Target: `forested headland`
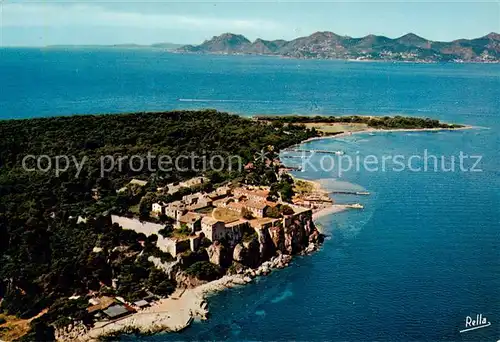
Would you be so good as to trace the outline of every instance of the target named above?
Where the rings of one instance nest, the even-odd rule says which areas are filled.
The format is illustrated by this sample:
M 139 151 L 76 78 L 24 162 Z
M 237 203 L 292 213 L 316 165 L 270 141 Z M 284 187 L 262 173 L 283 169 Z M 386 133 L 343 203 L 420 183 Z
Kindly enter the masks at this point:
M 125 162 L 121 171 L 115 168 L 102 177 L 100 167 L 100 156 L 136 155 L 145 157 L 149 154 L 174 156 L 184 154 L 240 156 L 245 163 L 254 159 L 254 154 L 269 146 L 280 149 L 316 135 L 314 131 L 299 125 L 288 126 L 285 133 L 283 128 L 212 110 L 201 110 L 110 115 L 91 115 L 0 121 L 0 244 L 0 292 L 1 308 L 4 313 L 23 318 L 31 317 L 46 309 L 50 311 L 33 323 L 32 335 L 27 335 L 26 340 L 43 338 L 54 322 L 61 326 L 68 323 L 68 316 L 85 320 L 85 303 L 65 300 L 70 296 L 110 288 L 112 278 L 119 278 L 121 286 L 116 294 L 131 299 L 147 290 L 158 295 L 168 295 L 175 285 L 148 262 L 145 256 L 160 254 L 153 242 L 131 231 L 124 231 L 102 219 L 111 212 L 126 213 L 133 204 L 148 210 L 151 204 L 138 202 L 146 192 L 169 183 L 189 178 L 200 173 L 191 169 L 187 163 L 179 170 L 175 168 L 168 172 L 132 168 Z M 87 157 L 85 165 L 75 178 L 76 168 L 72 163 L 67 170 L 57 175 L 51 171 L 27 171 L 22 166 L 25 155 L 74 156 L 79 159 Z M 206 171 L 213 184 L 255 176 L 239 170 Z M 149 181 L 146 189 L 116 193 L 133 178 Z M 127 258 L 114 249 L 118 246 L 128 249 Z M 92 199 L 92 191 L 97 187 L 100 192 L 99 200 Z M 90 217 L 86 222 L 76 223 L 79 215 Z M 96 244 L 107 253 L 92 253 Z M 137 262 L 136 256 L 142 252 L 144 257 Z
M 290 115 L 284 116 L 279 115 L 275 116 L 267 115 L 259 115 L 254 118 L 259 121 L 266 121 L 278 124 L 296 124 L 319 123 L 338 123 L 361 124 L 366 124 L 369 128 L 384 129 L 425 129 L 436 128 L 451 129 L 464 127 L 463 125 L 443 123 L 436 119 L 415 117 L 401 116 L 361 116 L 357 115 L 343 116 L 327 116 L 323 115 L 309 116 Z

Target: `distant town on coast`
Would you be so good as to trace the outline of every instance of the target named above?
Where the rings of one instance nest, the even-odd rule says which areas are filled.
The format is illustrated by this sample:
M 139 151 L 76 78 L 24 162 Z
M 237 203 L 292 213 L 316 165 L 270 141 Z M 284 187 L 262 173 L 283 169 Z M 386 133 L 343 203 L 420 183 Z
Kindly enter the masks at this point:
M 340 59 L 364 61 L 374 60 L 381 61 L 436 62 L 459 62 L 495 63 L 500 61 L 500 34 L 493 32 L 485 36 L 474 39 L 459 39 L 449 42 L 431 41 L 412 33 L 393 39 L 384 36 L 370 35 L 359 38 L 338 35 L 332 32 L 318 32 L 306 37 L 301 37 L 290 41 L 282 40 L 264 40 L 259 38 L 252 42 L 242 35 L 227 33 L 212 38 L 199 45 L 188 45 L 175 49 L 176 52 L 230 54 L 251 54 L 280 56 L 293 58 L 316 59 Z

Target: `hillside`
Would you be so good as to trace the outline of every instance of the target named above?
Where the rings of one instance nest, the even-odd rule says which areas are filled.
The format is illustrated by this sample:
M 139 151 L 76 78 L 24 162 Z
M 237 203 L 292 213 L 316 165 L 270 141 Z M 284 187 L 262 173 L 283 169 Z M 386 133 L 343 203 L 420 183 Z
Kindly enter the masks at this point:
M 500 62 L 500 34 L 494 33 L 475 39 L 460 39 L 448 42 L 431 41 L 412 33 L 393 39 L 384 36 L 370 35 L 359 38 L 338 35 L 331 32 L 317 32 L 306 37 L 300 37 L 290 41 L 282 40 L 264 40 L 259 38 L 252 42 L 242 35 L 226 33 L 206 41 L 199 45 L 186 45 L 174 51 L 181 53 L 250 54 L 272 55 L 295 58 L 318 59 L 341 59 L 434 62 Z

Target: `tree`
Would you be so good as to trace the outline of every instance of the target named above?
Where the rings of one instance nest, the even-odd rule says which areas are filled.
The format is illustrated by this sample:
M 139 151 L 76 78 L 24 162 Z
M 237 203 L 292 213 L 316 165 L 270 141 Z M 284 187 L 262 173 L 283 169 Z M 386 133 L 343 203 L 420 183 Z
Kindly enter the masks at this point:
M 207 261 L 200 261 L 196 262 L 187 269 L 186 268 L 186 273 L 191 276 L 195 277 L 201 280 L 211 281 L 216 279 L 220 277 L 221 273 L 220 267 L 214 264 Z
M 282 206 L 281 206 L 280 210 L 283 215 L 290 215 L 294 214 L 294 210 L 289 206 L 288 205 L 284 205 Z
M 20 342 L 37 341 L 55 341 L 55 330 L 53 326 L 48 325 L 45 321 L 40 319 L 36 319 L 30 323 L 30 331 L 19 340 Z
M 241 210 L 241 216 L 246 219 L 250 220 L 254 218 L 252 213 L 248 208 L 244 207 Z
M 281 197 L 282 201 L 287 202 L 291 202 L 294 195 L 294 192 L 291 184 L 287 183 L 281 183 L 281 187 L 280 188 L 279 193 Z
M 268 207 L 265 214 L 268 217 L 273 218 L 277 218 L 281 217 L 281 214 L 278 208 L 276 207 Z
M 171 236 L 174 228 L 172 224 L 168 224 L 163 228 L 157 232 L 165 238 L 167 238 Z

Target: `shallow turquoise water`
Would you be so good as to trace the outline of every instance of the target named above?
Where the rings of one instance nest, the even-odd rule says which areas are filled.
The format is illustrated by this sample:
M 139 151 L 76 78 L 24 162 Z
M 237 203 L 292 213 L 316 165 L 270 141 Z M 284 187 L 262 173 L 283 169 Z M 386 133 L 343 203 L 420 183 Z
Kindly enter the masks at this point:
M 208 107 L 248 114 L 263 113 L 318 113 L 411 114 L 486 127 L 467 131 L 431 133 L 381 133 L 310 142 L 308 148 L 343 150 L 350 156 L 423 154 L 426 149 L 435 155 L 456 156 L 462 151 L 470 155 L 481 155 L 480 172 L 366 172 L 348 172 L 339 177 L 336 171 L 302 172 L 299 176 L 312 179 L 330 179 L 324 183 L 332 189 L 367 189 L 372 196 L 359 198 L 336 196 L 338 202 L 361 201 L 365 210 L 346 212 L 322 218 L 321 223 L 329 237 L 320 251 L 312 256 L 296 258 L 291 267 L 275 272 L 251 285 L 217 294 L 210 299 L 211 320 L 194 324 L 183 333 L 145 337 L 127 336 L 125 340 L 161 341 L 166 340 L 343 340 L 496 341 L 500 336 L 500 256 L 498 247 L 500 220 L 499 134 L 500 124 L 500 65 L 426 65 L 287 60 L 261 57 L 185 56 L 146 51 L 99 51 L 0 50 L 0 118 L 27 117 L 41 115 Z M 466 316 L 480 314 L 489 318 L 490 327 L 461 334 Z M 316 165 L 320 162 L 317 156 L 311 161 Z

